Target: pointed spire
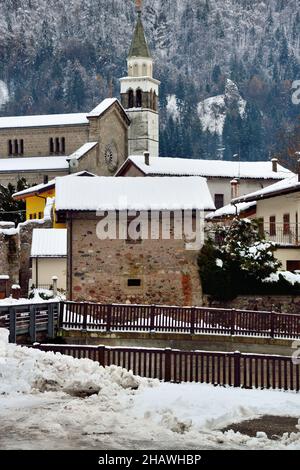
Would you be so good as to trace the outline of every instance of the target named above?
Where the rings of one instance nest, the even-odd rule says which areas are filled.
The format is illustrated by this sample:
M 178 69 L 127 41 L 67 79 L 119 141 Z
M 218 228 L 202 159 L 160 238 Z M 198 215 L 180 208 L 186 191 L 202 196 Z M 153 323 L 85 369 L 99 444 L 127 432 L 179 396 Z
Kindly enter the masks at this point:
M 133 39 L 128 57 L 140 57 L 151 58 L 150 51 L 146 39 L 143 25 L 141 17 L 142 13 L 142 0 L 136 0 L 136 9 L 138 16 L 136 27 L 134 33 Z

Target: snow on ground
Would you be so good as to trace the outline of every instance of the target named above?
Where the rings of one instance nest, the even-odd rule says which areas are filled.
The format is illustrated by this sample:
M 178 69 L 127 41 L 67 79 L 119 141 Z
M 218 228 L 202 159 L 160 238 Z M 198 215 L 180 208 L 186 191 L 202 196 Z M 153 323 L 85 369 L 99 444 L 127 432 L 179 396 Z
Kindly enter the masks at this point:
M 114 366 L 106 368 L 86 359 L 80 360 L 7 344 L 7 331 L 2 329 L 0 333 L 0 422 L 0 448 L 5 449 L 106 449 L 244 449 L 300 449 L 300 434 L 294 433 L 277 441 L 271 441 L 263 434 L 253 439 L 231 431 L 224 433 L 219 430 L 233 423 L 267 414 L 300 417 L 300 402 L 298 394 L 289 392 L 244 390 L 197 384 L 161 384 L 157 381 L 136 377 L 130 372 Z

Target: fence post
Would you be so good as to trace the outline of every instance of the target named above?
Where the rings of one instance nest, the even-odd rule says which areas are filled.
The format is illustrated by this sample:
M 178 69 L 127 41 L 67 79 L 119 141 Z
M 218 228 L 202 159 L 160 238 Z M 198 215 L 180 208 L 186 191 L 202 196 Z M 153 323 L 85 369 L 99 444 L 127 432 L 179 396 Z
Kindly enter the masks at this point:
M 270 334 L 272 339 L 274 338 L 275 334 L 275 315 L 276 315 L 274 311 L 272 310 L 270 313 L 271 317 L 270 318 L 271 333 Z
M 9 340 L 10 343 L 16 343 L 17 334 L 16 329 L 16 311 L 14 307 L 9 307 L 9 327 L 10 331 Z
M 192 308 L 191 313 L 191 323 L 190 334 L 193 335 L 195 334 L 195 323 L 196 309 L 194 308 Z
M 152 332 L 156 331 L 155 328 L 155 306 L 153 305 L 151 305 L 150 310 L 150 331 Z
M 234 387 L 240 387 L 241 385 L 241 353 L 238 351 L 237 350 L 234 354 Z
M 31 342 L 36 342 L 36 309 L 35 305 L 30 305 L 29 312 L 29 334 Z
M 54 317 L 54 306 L 53 304 L 49 304 L 48 309 L 48 323 L 47 327 L 48 331 L 48 338 L 52 338 L 51 339 L 55 338 L 55 334 Z
M 107 307 L 107 332 L 109 333 L 111 330 L 111 323 L 112 317 L 111 319 L 112 310 L 112 306 L 110 303 Z
M 87 331 L 87 321 L 88 309 L 88 305 L 89 304 L 85 303 L 83 305 L 83 320 L 82 329 L 83 331 Z
M 233 309 L 231 311 L 231 336 L 234 336 L 235 334 L 235 329 L 236 315 L 236 311 L 237 310 Z
M 98 360 L 100 365 L 104 367 L 105 367 L 106 363 L 105 365 L 105 355 L 106 347 L 104 346 L 99 346 L 98 349 Z
M 166 348 L 165 351 L 165 374 L 164 381 L 167 382 L 171 382 L 171 361 L 172 349 L 170 348 Z
M 61 301 L 59 304 L 58 309 L 58 316 L 59 314 L 58 322 L 59 328 L 63 328 L 64 320 L 65 304 L 66 306 L 65 302 Z

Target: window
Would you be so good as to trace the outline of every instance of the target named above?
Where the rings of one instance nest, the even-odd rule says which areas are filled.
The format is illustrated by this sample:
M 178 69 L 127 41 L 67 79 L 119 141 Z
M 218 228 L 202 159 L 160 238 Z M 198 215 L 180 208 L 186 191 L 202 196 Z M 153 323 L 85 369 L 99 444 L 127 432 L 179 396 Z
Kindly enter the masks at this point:
M 128 108 L 133 108 L 134 106 L 134 94 L 133 90 L 129 90 L 128 95 Z
M 43 212 L 39 212 L 38 215 L 38 219 L 43 219 Z
M 271 216 L 269 219 L 269 230 L 270 236 L 276 236 L 276 216 Z
M 141 287 L 141 279 L 128 279 L 128 287 Z
M 44 184 L 48 184 L 49 180 L 49 179 L 48 175 L 44 175 L 43 180 Z
M 154 90 L 153 97 L 153 110 L 156 111 L 157 111 L 157 96 L 155 91 Z
M 23 155 L 24 153 L 24 140 L 22 139 L 15 139 L 13 140 L 9 140 L 8 143 L 8 154 L 9 156 L 18 155 Z
M 300 270 L 300 261 L 294 260 L 288 260 L 287 263 L 287 271 L 296 271 Z
M 66 150 L 66 144 L 65 137 L 56 137 L 54 138 L 50 138 L 49 141 L 49 148 L 50 154 L 65 154 Z
M 216 209 L 221 209 L 219 208 L 224 207 L 224 194 L 215 194 L 215 203 Z
M 49 146 L 50 154 L 53 154 L 54 152 L 54 142 L 53 138 L 50 138 L 49 141 Z
M 141 108 L 142 106 L 142 92 L 139 88 L 136 93 L 136 106 L 137 108 Z
M 290 233 L 290 214 L 284 214 L 283 219 L 283 234 L 285 235 L 289 235 Z

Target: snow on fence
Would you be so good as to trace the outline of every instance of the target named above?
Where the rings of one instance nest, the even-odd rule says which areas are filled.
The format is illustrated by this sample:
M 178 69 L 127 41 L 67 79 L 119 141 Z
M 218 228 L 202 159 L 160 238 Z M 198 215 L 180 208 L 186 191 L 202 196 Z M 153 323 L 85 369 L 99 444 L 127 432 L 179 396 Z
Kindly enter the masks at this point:
M 178 383 L 185 382 L 192 382 L 235 387 L 263 389 L 276 389 L 300 391 L 300 366 L 293 363 L 291 357 L 233 353 L 198 351 L 183 351 L 168 349 L 156 349 L 92 346 L 70 345 L 48 345 L 36 344 L 33 348 L 72 356 L 79 359 L 86 358 L 99 362 L 103 366 L 116 365 L 132 371 L 136 375 L 149 378 L 156 378 L 162 381 Z
M 16 344 L 18 336 L 28 336 L 32 342 L 36 341 L 38 333 L 45 332 L 49 338 L 55 338 L 58 326 L 59 310 L 60 305 L 59 302 L 42 302 L 44 303 L 17 304 L 13 304 L 5 306 L 0 306 L 0 327 L 7 328 L 10 332 L 9 341 Z
M 120 331 L 181 333 L 192 334 L 214 334 L 248 336 L 295 339 L 300 338 L 300 315 L 289 314 L 261 311 L 247 311 L 241 310 L 182 307 L 131 305 L 103 304 L 63 302 L 60 320 L 61 328 L 73 330 L 96 331 Z

